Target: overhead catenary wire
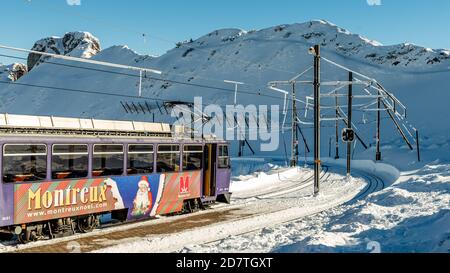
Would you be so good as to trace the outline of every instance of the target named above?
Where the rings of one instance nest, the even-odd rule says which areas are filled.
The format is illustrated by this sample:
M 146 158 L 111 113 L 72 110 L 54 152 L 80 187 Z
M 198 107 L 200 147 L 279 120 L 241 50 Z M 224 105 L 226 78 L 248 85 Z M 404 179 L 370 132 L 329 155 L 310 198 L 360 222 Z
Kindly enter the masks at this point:
M 221 87 L 208 85 L 185 82 L 175 80 L 158 78 L 150 76 L 144 76 L 145 79 L 153 80 L 157 81 L 166 82 L 195 87 L 206 89 L 211 89 L 228 92 L 235 92 L 235 90 L 230 89 Z M 115 71 L 106 70 L 97 68 L 79 66 L 75 65 L 53 62 L 45 60 L 40 62 L 44 63 L 60 66 L 78 69 L 82 69 L 86 70 L 99 72 L 132 77 L 139 78 L 139 75 Z M 251 92 L 242 90 L 238 92 L 242 94 L 253 95 L 275 99 L 279 99 L 278 97 L 264 94 L 261 94 L 261 92 Z M 16 59 L 27 60 L 26 58 L 15 56 L 10 55 L 0 54 L 0 56 L 10 58 Z
M 140 76 L 124 73 L 120 74 L 136 77 L 140 77 L 140 81 L 142 78 L 142 71 L 151 72 L 156 72 L 156 74 L 161 74 L 156 70 L 139 67 L 125 66 L 109 63 L 90 60 L 86 62 L 88 63 L 96 65 L 102 65 L 111 67 L 115 68 L 136 70 L 140 71 Z M 58 55 L 46 53 L 25 50 L 24 52 L 34 53 L 57 58 L 69 61 L 80 61 L 80 58 L 75 58 L 68 56 L 60 57 L 64 55 Z M 116 94 L 92 91 L 87 92 L 105 95 L 119 96 L 124 97 L 132 97 L 141 98 L 141 88 L 138 96 L 127 96 Z M 152 79 L 157 80 L 168 82 L 172 82 L 180 84 L 192 85 L 201 86 L 196 84 L 187 83 L 165 79 L 160 79 L 152 77 Z M 336 81 L 323 85 L 337 86 L 339 85 L 344 86 L 350 84 L 346 82 L 342 82 Z M 275 98 L 275 97 L 258 93 L 246 92 L 249 94 Z M 381 90 L 385 93 L 388 94 L 380 85 L 380 87 L 370 86 L 370 88 L 374 88 L 376 90 Z M 395 97 L 389 96 L 393 101 L 403 107 L 404 107 Z M 404 119 L 398 112 L 394 111 L 395 116 L 400 119 Z M 16 48 L 0 46 L 0 48 L 16 50 L 18 49 Z M 388 107 L 395 110 L 395 106 L 390 105 L 386 100 Z M 361 85 L 366 85 L 371 84 L 370 82 L 360 82 Z M 218 87 L 208 86 L 204 85 L 205 88 L 210 88 L 219 89 Z M 99 71 L 113 73 L 119 73 L 117 72 L 102 70 L 96 70 Z M 70 66 L 83 69 L 93 69 L 84 67 Z M 64 88 L 64 90 L 69 91 L 75 91 L 72 89 Z M 52 89 L 51 87 L 38 86 L 38 87 Z M 403 125 L 407 131 L 410 136 L 412 136 L 408 129 Z M 226 90 L 225 88 L 221 88 L 222 90 L 227 91 L 233 91 L 231 90 Z M 386 96 L 373 96 L 376 97 L 381 97 L 386 98 Z M 84 90 L 76 90 L 80 92 Z M 161 101 L 165 101 L 164 99 L 160 99 Z M 83 62 L 87 59 L 83 59 L 82 58 Z M 365 95 L 364 98 L 368 98 Z M 60 65 L 65 65 L 63 64 L 57 64 Z
M 36 54 L 63 60 L 70 61 L 93 64 L 96 65 L 116 68 L 133 70 L 138 71 L 143 71 L 160 75 L 163 73 L 159 70 L 148 68 L 138 67 L 119 64 L 108 62 L 98 61 L 90 59 L 85 58 L 81 58 L 64 55 L 54 54 L 52 53 L 42 52 L 14 47 L 7 46 L 0 44 L 0 49 L 13 50 L 13 51 L 24 52 L 32 54 Z
M 35 88 L 46 89 L 56 91 L 60 91 L 74 93 L 78 93 L 94 95 L 99 95 L 115 97 L 135 99 L 146 100 L 151 100 L 163 102 L 167 102 L 173 100 L 169 98 L 162 98 L 143 96 L 140 97 L 136 95 L 131 95 L 116 93 L 103 92 L 91 90 L 79 89 L 71 88 L 59 87 L 44 85 L 32 84 L 16 82 L 6 81 L 1 81 L 0 79 L 0 84 L 7 85 L 14 85 Z M 188 104 L 195 104 L 195 102 L 185 101 L 179 101 L 177 102 Z M 201 106 L 205 107 L 209 104 L 203 104 L 202 102 Z M 279 112 L 283 111 L 283 109 L 278 109 Z M 221 106 L 227 106 L 225 105 L 218 105 Z M 287 109 L 290 111 L 293 109 Z
M 146 97 L 142 97 L 130 95 L 118 94 L 84 90 L 56 87 L 44 86 L 40 85 L 36 85 L 21 83 L 14 82 L 0 81 L 0 84 L 7 84 L 24 86 L 38 88 L 57 90 L 69 92 L 86 93 L 88 94 L 103 95 L 119 97 L 123 97 L 141 99 L 151 99 L 160 101 L 167 102 L 167 99 L 159 98 Z M 313 123 L 304 121 L 298 118 L 298 122 L 305 125 L 313 125 Z M 252 129 L 248 128 L 240 128 L 241 132 L 248 132 Z M 284 128 L 274 132 L 283 132 L 288 129 Z M 324 128 L 335 128 L 332 126 L 321 126 Z M 313 129 L 313 127 L 309 127 L 305 126 L 304 129 Z M 285 126 L 290 125 L 290 123 L 286 123 Z M 382 119 L 388 119 L 387 117 Z M 256 127 L 255 130 L 259 130 Z M 361 123 L 355 123 L 358 124 L 363 124 Z M 189 101 L 185 103 L 190 103 Z

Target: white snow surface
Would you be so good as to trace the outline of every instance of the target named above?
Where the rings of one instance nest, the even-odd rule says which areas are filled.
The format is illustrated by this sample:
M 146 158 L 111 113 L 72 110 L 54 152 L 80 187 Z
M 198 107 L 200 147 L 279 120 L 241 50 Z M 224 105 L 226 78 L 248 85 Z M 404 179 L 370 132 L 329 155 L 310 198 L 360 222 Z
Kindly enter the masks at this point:
M 370 173 L 375 173 L 388 182 L 388 187 L 381 191 L 374 193 L 363 199 L 338 206 L 315 215 L 308 216 L 298 221 L 294 221 L 273 227 L 267 227 L 251 233 L 239 236 L 231 237 L 209 244 L 201 244 L 182 249 L 186 252 L 287 252 L 386 252 L 397 253 L 412 252 L 427 253 L 431 252 L 450 253 L 450 164 L 438 160 L 432 161 L 426 160 L 440 154 L 434 149 L 427 149 L 423 150 L 426 163 L 405 163 L 405 156 L 399 153 L 399 149 L 384 150 L 390 160 L 397 159 L 390 163 L 401 167 L 405 171 L 400 172 L 388 164 L 378 164 L 365 160 L 353 162 L 354 167 L 364 170 Z M 325 162 L 343 165 L 343 161 L 335 161 L 327 158 Z M 449 154 L 448 144 L 440 152 Z M 391 186 L 389 181 L 395 182 Z
M 370 242 L 376 242 L 380 244 L 380 252 L 441 252 L 448 253 L 450 249 L 450 213 L 449 209 L 450 197 L 448 190 L 450 186 L 449 165 L 435 165 L 426 167 L 412 174 L 406 175 L 391 187 L 353 204 L 341 206 L 320 214 L 273 228 L 267 228 L 252 234 L 228 239 L 213 245 L 202 245 L 192 249 L 197 252 L 226 252 L 230 251 L 287 252 L 370 252 Z

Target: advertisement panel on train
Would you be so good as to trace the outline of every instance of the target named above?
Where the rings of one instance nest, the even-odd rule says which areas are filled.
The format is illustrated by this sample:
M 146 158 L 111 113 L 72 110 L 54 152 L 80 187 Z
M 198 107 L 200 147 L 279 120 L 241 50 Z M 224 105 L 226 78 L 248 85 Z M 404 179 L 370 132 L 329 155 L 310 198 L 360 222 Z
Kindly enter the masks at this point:
M 45 221 L 55 219 L 106 212 L 128 208 L 128 220 L 139 219 L 181 211 L 184 200 L 199 198 L 201 193 L 201 171 L 192 171 L 190 172 L 156 174 L 141 176 L 114 177 L 106 178 L 84 179 L 55 182 L 14 184 L 14 223 L 19 224 Z

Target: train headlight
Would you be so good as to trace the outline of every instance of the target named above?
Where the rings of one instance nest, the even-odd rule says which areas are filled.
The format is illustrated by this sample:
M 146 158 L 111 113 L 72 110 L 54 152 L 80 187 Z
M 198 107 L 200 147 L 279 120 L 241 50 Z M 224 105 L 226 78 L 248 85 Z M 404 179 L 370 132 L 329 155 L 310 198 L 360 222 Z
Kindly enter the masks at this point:
M 21 234 L 23 229 L 22 228 L 21 226 L 16 226 L 14 230 L 14 232 L 16 235 L 20 235 Z

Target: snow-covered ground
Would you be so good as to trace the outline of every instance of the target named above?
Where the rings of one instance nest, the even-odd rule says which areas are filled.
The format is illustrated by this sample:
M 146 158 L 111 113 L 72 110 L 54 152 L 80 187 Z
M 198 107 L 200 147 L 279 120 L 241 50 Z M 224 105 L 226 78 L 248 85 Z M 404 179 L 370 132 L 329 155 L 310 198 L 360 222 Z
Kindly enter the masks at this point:
M 408 162 L 408 157 L 398 149 L 392 148 L 383 150 L 389 160 L 403 170 L 394 184 L 361 200 L 351 202 L 305 218 L 273 227 L 267 227 L 249 234 L 227 238 L 210 244 L 202 244 L 186 248 L 182 251 L 195 252 L 351 252 L 450 252 L 450 164 L 445 159 L 449 152 L 449 147 L 448 143 L 441 146 L 437 145 L 423 149 L 423 155 L 426 159 L 435 158 L 442 154 L 441 160 L 428 161 L 425 165 L 414 161 Z M 355 162 L 357 166 L 379 173 L 379 171 L 365 161 Z M 381 168 L 394 176 L 395 170 L 387 165 Z

